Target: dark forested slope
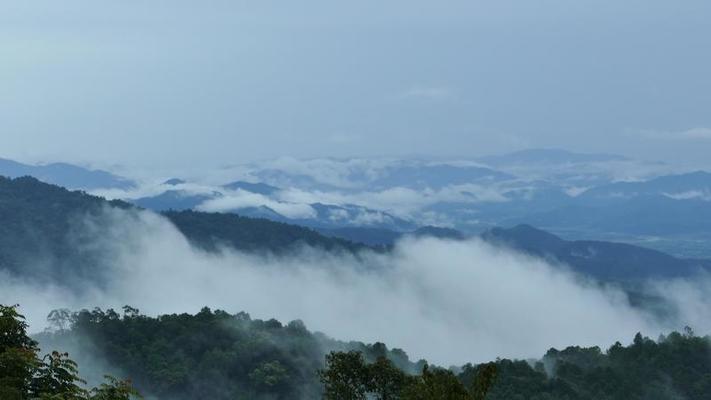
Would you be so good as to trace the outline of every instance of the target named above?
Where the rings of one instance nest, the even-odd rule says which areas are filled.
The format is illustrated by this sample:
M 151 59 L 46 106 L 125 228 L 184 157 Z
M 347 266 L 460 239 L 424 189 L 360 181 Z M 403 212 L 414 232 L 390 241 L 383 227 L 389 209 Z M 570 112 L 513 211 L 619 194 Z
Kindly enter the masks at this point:
M 284 325 L 275 320 L 254 320 L 244 313 L 235 314 L 205 309 L 196 314 L 165 315 L 155 318 L 144 316 L 127 306 L 121 316 L 112 310 L 98 310 L 64 314 L 70 321 L 70 328 L 37 336 L 44 347 L 66 349 L 83 365 L 92 365 L 98 357 L 126 376 L 132 377 L 136 386 L 146 395 L 175 400 L 206 398 L 214 400 L 231 399 L 320 399 L 323 388 L 319 381 L 318 369 L 336 368 L 325 372 L 330 386 L 338 388 L 329 399 L 360 398 L 342 396 L 375 387 L 359 379 L 377 379 L 379 387 L 397 387 L 403 377 L 386 368 L 374 377 L 361 376 L 363 365 L 345 355 L 325 358 L 329 352 L 362 352 L 365 362 L 372 363 L 383 357 L 408 373 L 420 373 L 426 362 L 412 363 L 401 349 L 388 350 L 384 344 L 365 345 L 359 342 L 343 343 L 309 331 L 299 320 Z M 430 378 L 458 379 L 465 388 L 476 387 L 482 368 L 495 367 L 495 377 L 487 400 L 701 400 L 708 399 L 711 392 L 711 343 L 708 337 L 697 337 L 688 329 L 684 334 L 672 333 L 655 341 L 638 334 L 630 345 L 615 344 L 605 351 L 597 347 L 585 348 L 574 346 L 561 350 L 551 349 L 538 361 L 497 360 L 492 363 L 455 368 L 456 375 L 430 368 Z M 422 397 L 392 395 L 390 399 L 468 399 L 472 397 Z M 338 359 L 346 363 L 333 364 Z
M 102 219 L 108 211 L 134 213 L 141 210 L 121 201 L 110 201 L 78 191 L 70 191 L 58 186 L 47 184 L 29 176 L 12 179 L 0 177 L 0 271 L 6 271 L 14 275 L 42 279 L 54 282 L 66 282 L 78 277 L 102 278 L 101 264 L 106 255 L 89 243 L 111 226 L 117 219 Z M 165 216 L 193 243 L 208 249 L 213 249 L 220 244 L 229 245 L 241 250 L 272 252 L 281 252 L 303 245 L 336 251 L 354 251 L 364 247 L 345 240 L 327 237 L 307 228 L 262 219 L 248 218 L 230 214 L 190 212 L 165 212 Z M 131 222 L 127 214 L 117 220 Z M 87 222 L 92 222 L 93 231 L 87 231 Z
M 563 263 L 569 266 L 576 272 L 605 281 L 634 281 L 655 278 L 668 278 L 690 276 L 701 270 L 711 270 L 711 260 L 702 260 L 680 259 L 658 251 L 628 244 L 599 241 L 568 241 L 552 234 L 526 225 L 520 225 L 509 229 L 495 228 L 481 235 L 488 242 L 509 246 L 523 252 L 546 259 L 555 263 Z
M 143 394 L 171 400 L 212 399 L 315 399 L 320 397 L 321 388 L 317 373 L 323 367 L 325 355 L 330 351 L 361 351 L 370 362 L 382 356 L 389 357 L 397 367 L 410 371 L 420 370 L 422 365 L 412 364 L 403 350 L 389 350 L 382 344 L 366 345 L 359 342 L 338 342 L 321 334 L 309 332 L 301 321 L 293 321 L 285 325 L 278 321 L 252 319 L 245 312 L 231 315 L 223 311 L 212 311 L 205 308 L 195 315 L 183 314 L 164 315 L 156 318 L 140 315 L 136 310 L 126 307 L 122 315 L 110 310 L 85 311 L 66 316 L 70 319 L 71 329 L 41 334 L 38 338 L 43 348 L 69 350 L 80 365 L 93 365 L 98 359 L 133 379 L 134 384 Z
M 258 251 L 266 250 L 277 253 L 292 249 L 296 246 L 305 245 L 326 250 L 353 251 L 366 247 L 343 239 L 327 237 L 309 228 L 257 218 L 245 217 L 228 213 L 211 213 L 191 211 L 187 211 L 169 211 L 162 213 L 189 239 L 197 245 L 210 250 L 221 244 L 230 246 L 239 250 Z
M 92 254 L 86 253 L 80 244 L 82 224 L 85 218 L 99 216 L 106 207 L 127 210 L 129 205 L 119 201 L 109 201 L 77 191 L 69 191 L 58 186 L 43 183 L 32 177 L 23 177 L 12 179 L 0 177 L 0 270 L 5 270 L 20 275 L 57 280 L 68 274 L 75 276 L 91 274 L 91 266 L 97 261 Z
M 552 348 L 539 362 L 532 363 L 521 361 L 502 360 L 496 361 L 498 376 L 497 380 L 486 400 L 564 400 L 703 400 L 711 398 L 711 343 L 709 337 L 698 337 L 689 331 L 683 334 L 676 332 L 655 341 L 638 334 L 631 345 L 627 346 L 617 343 L 604 352 L 598 347 L 588 348 L 570 347 L 561 351 Z M 466 365 L 460 377 L 465 382 L 470 381 L 476 372 L 476 367 Z

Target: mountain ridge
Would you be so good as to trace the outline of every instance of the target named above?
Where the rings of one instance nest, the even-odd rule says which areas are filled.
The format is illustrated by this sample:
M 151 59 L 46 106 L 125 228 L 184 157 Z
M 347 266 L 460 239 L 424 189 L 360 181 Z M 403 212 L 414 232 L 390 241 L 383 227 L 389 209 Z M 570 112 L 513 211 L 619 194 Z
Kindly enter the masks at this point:
M 629 244 L 602 241 L 584 240 L 567 241 L 551 233 L 523 224 L 508 229 L 495 228 L 483 233 L 482 238 L 489 242 L 514 248 L 535 256 L 557 263 L 562 263 L 573 267 L 574 271 L 606 281 L 632 281 L 659 278 L 673 278 L 690 276 L 699 271 L 711 271 L 711 260 L 681 259 L 659 251 Z
M 15 178 L 26 176 L 32 176 L 44 182 L 71 188 L 88 190 L 116 188 L 117 189 L 130 189 L 136 187 L 136 183 L 126 178 L 117 176 L 109 172 L 101 170 L 93 170 L 71 164 L 58 162 L 42 165 L 30 165 L 7 159 L 0 158 L 0 176 L 4 176 Z

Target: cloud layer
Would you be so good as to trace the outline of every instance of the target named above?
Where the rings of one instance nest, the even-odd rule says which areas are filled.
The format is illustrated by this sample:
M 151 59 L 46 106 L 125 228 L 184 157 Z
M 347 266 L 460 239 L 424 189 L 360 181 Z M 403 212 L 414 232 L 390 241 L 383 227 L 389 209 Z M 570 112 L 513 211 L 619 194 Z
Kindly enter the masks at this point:
M 218 254 L 197 251 L 166 219 L 148 212 L 126 214 L 111 212 L 103 224 L 89 224 L 87 229 L 96 229 L 96 243 L 86 244 L 105 249 L 111 278 L 105 289 L 99 290 L 89 285 L 84 293 L 72 293 L 63 289 L 4 279 L 0 289 L 0 303 L 21 303 L 34 330 L 42 329 L 44 316 L 53 308 L 114 307 L 130 304 L 152 315 L 176 312 L 195 312 L 205 305 L 234 312 L 244 310 L 259 318 L 302 319 L 310 329 L 319 330 L 339 339 L 386 342 L 390 346 L 401 347 L 417 358 L 421 357 L 446 365 L 504 357 L 522 358 L 539 356 L 549 348 L 571 345 L 609 345 L 617 340 L 626 341 L 639 331 L 652 335 L 688 324 L 697 329 L 709 329 L 704 310 L 710 303 L 706 283 L 668 282 L 657 284 L 651 289 L 672 303 L 679 311 L 682 322 L 662 322 L 629 305 L 625 294 L 613 288 L 601 288 L 545 263 L 476 241 L 454 242 L 431 239 L 402 241 L 390 255 L 364 253 L 357 260 L 354 256 L 324 253 L 307 248 L 287 257 L 255 256 L 226 249 Z

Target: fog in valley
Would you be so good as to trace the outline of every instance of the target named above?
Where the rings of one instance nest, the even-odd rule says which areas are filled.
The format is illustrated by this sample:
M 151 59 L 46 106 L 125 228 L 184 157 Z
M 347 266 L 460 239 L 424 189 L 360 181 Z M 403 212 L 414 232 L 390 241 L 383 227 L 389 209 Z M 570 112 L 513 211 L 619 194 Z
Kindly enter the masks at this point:
M 617 341 L 627 342 L 637 331 L 652 336 L 689 326 L 704 334 L 710 327 L 704 312 L 711 303 L 708 279 L 649 282 L 644 291 L 662 298 L 675 312 L 662 318 L 645 309 L 632 307 L 625 292 L 613 286 L 602 286 L 546 262 L 474 239 L 461 242 L 431 238 L 405 239 L 385 255 L 367 250 L 357 254 L 334 253 L 305 247 L 293 255 L 252 255 L 224 248 L 216 254 L 197 249 L 165 218 L 147 211 L 108 210 L 101 216 L 78 221 L 83 242 L 76 244 L 106 256 L 96 268 L 105 269 L 108 279 L 104 285 L 87 281 L 76 286 L 82 290 L 3 278 L 0 303 L 20 303 L 35 333 L 46 327 L 45 316 L 53 309 L 133 306 L 150 315 L 198 311 L 203 305 L 232 312 L 246 311 L 256 318 L 275 318 L 283 322 L 301 318 L 309 329 L 321 331 L 336 339 L 380 342 L 405 349 L 413 359 L 423 358 L 441 365 L 455 365 L 504 357 L 519 358 L 539 357 L 550 347 L 610 345 Z

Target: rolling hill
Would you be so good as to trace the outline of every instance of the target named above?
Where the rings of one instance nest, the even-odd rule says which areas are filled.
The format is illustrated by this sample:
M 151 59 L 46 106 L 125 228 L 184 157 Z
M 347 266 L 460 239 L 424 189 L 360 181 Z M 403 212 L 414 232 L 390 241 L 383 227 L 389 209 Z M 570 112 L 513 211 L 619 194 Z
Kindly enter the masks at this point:
M 562 263 L 570 266 L 573 271 L 604 281 L 636 281 L 654 278 L 671 278 L 689 276 L 701 270 L 711 271 L 711 260 L 680 259 L 658 251 L 628 244 L 598 241 L 566 241 L 550 233 L 525 225 L 520 225 L 509 229 L 495 228 L 484 233 L 482 237 L 489 242 L 507 246 L 550 261 L 554 263 Z

